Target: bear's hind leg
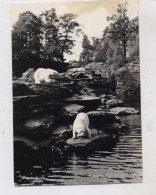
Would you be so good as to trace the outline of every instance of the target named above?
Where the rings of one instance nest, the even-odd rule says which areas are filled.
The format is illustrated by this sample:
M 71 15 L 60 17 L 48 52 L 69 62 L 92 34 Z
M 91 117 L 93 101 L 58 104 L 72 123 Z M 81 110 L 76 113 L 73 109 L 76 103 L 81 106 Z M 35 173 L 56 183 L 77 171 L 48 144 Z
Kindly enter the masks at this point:
M 91 138 L 91 131 L 88 127 L 87 129 L 88 133 L 88 137 Z
M 75 130 L 73 130 L 73 137 L 71 138 L 76 139 L 77 138 L 77 134 Z

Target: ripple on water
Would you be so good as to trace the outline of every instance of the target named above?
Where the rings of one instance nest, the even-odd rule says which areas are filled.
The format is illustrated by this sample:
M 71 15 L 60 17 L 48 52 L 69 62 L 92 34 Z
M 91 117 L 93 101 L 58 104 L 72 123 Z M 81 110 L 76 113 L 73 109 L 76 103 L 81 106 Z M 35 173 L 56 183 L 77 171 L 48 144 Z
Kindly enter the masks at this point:
M 128 125 L 128 129 L 120 136 L 116 146 L 108 151 L 97 151 L 84 157 L 78 155 L 74 153 L 66 158 L 66 160 L 59 164 L 55 167 L 50 164 L 47 167 L 46 163 L 41 164 L 32 166 L 33 167 L 28 170 L 23 171 L 18 169 L 15 174 L 15 185 L 23 185 L 21 186 L 30 185 L 66 185 L 87 184 L 124 183 L 131 183 L 142 182 L 142 143 L 141 134 L 140 119 L 140 115 L 133 116 L 121 117 L 122 122 Z

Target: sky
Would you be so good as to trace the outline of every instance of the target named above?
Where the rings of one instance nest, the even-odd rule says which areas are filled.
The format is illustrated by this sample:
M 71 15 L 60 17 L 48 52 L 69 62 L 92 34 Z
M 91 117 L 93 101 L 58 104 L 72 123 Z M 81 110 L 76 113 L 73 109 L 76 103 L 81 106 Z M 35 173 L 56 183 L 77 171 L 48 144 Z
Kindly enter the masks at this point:
M 138 15 L 138 0 L 105 0 L 101 1 L 87 1 L 57 2 L 53 2 L 31 3 L 24 3 L 12 4 L 11 9 L 11 22 L 13 26 L 18 19 L 19 15 L 19 14 L 26 11 L 30 11 L 36 15 L 38 16 L 40 14 L 46 10 L 48 10 L 55 7 L 57 15 L 60 16 L 66 13 L 72 13 L 78 15 L 77 20 L 81 25 L 81 27 L 83 31 L 89 38 L 91 41 L 91 37 L 96 37 L 101 38 L 104 30 L 108 23 L 106 20 L 106 16 L 111 16 L 119 3 L 128 3 L 127 5 L 128 11 L 128 15 L 132 18 L 133 18 Z M 82 41 L 83 35 L 78 36 L 80 37 L 74 36 L 75 41 L 75 46 L 72 50 L 73 54 L 71 55 L 65 54 L 66 61 L 74 60 L 78 60 L 79 56 L 82 51 Z

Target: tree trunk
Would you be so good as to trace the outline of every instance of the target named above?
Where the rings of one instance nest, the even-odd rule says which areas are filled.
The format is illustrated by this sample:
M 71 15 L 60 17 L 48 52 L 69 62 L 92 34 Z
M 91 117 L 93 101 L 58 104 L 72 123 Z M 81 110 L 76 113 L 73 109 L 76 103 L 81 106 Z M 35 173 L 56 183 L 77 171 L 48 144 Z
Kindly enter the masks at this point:
M 124 52 L 124 62 L 126 65 L 127 56 L 126 45 L 123 46 Z

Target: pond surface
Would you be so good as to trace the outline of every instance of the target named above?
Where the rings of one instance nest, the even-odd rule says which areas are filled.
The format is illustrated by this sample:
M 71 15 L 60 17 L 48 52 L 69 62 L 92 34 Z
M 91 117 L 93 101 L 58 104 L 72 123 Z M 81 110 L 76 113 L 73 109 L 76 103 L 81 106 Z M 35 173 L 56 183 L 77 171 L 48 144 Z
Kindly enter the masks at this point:
M 94 184 L 131 183 L 142 182 L 142 145 L 141 126 L 140 115 L 132 115 L 128 116 L 121 117 L 121 122 L 128 125 L 128 129 L 125 130 L 119 138 L 115 146 L 114 146 L 107 151 L 96 151 L 90 154 L 83 156 L 77 154 L 73 152 L 58 164 L 54 164 L 47 162 L 36 164 L 26 170 L 16 170 L 15 175 L 15 184 L 23 186 L 26 185 L 69 185 Z

